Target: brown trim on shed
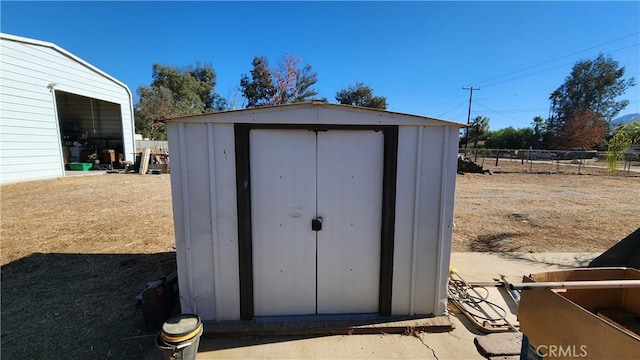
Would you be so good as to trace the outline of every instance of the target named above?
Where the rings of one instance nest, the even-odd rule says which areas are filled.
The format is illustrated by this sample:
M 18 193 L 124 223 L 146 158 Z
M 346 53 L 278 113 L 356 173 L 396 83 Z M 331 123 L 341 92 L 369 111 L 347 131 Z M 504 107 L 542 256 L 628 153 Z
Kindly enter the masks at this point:
M 254 311 L 253 296 L 252 238 L 251 215 L 251 198 L 250 175 L 250 167 L 249 126 L 244 124 L 236 124 L 234 127 L 235 139 L 236 179 L 238 239 L 239 261 L 240 314 L 241 320 L 252 320 Z
M 379 306 L 379 313 L 383 316 L 390 316 L 392 305 L 393 265 L 395 222 L 397 171 L 398 135 L 398 126 L 388 126 L 383 129 L 384 135 L 384 149 L 382 209 L 381 244 Z
M 250 140 L 249 133 L 251 129 L 304 129 L 312 131 L 345 130 L 367 130 L 382 131 L 384 136 L 382 212 L 379 299 L 379 316 L 391 316 L 392 297 L 395 214 L 395 206 L 397 171 L 398 125 L 331 125 L 309 124 L 246 124 L 236 123 L 234 127 L 236 163 L 236 182 L 238 225 L 239 270 L 240 292 L 240 320 L 252 320 L 254 316 L 253 281 L 253 272 L 251 214 Z

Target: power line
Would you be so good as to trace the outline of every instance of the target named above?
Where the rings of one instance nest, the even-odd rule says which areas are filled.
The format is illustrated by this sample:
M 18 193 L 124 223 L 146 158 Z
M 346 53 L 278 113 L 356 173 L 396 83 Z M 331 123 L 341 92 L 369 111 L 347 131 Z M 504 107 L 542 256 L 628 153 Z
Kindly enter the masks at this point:
M 547 108 L 529 108 L 527 109 L 505 109 L 493 111 L 493 110 L 490 112 L 512 113 L 529 113 L 534 112 L 545 111 L 549 109 Z M 482 99 L 477 99 L 480 100 Z
M 444 113 L 443 113 L 438 117 L 442 117 L 447 114 L 455 110 L 461 106 L 467 103 L 467 100 L 464 101 L 455 107 L 449 110 Z
M 528 70 L 568 57 L 609 44 L 640 34 L 640 32 L 636 32 L 631 34 L 612 40 L 559 57 L 531 66 L 515 71 L 510 72 L 502 75 L 493 77 L 482 81 L 480 84 L 493 80 L 501 78 Z M 565 66 L 573 64 L 573 63 L 567 63 L 542 70 L 491 83 L 482 86 L 484 87 L 491 86 L 530 76 L 549 71 Z M 446 101 L 442 102 L 440 101 L 456 93 L 459 90 L 452 90 L 452 91 L 443 96 L 436 99 L 422 106 L 425 107 L 438 102 L 442 105 L 450 102 L 460 97 L 461 96 L 456 96 Z M 629 48 L 640 45 L 640 43 L 636 43 L 606 52 L 608 54 Z M 464 102 L 442 114 L 441 116 L 445 115 L 461 106 Z
M 465 94 L 460 94 L 459 89 L 455 91 L 459 94 L 447 100 L 442 101 L 438 103 L 439 106 L 443 106 L 447 104 L 454 102 L 452 101 L 457 101 L 462 98 L 466 98 Z
M 573 62 L 571 63 L 566 63 L 549 68 L 531 73 L 526 74 L 518 76 L 508 79 L 484 85 L 483 86 L 483 87 L 487 87 L 507 82 L 530 76 L 549 71 L 562 67 L 569 65 L 574 64 Z M 640 45 L 640 43 L 637 43 L 610 51 L 607 53 L 610 53 L 623 50 L 632 47 Z M 597 56 L 595 56 L 591 58 L 595 58 Z
M 451 92 L 428 103 L 423 105 L 425 107 L 431 105 L 444 99 L 455 93 L 458 93 L 458 89 L 456 89 L 452 91 Z
M 562 59 L 593 49 L 616 42 L 633 36 L 637 36 L 640 32 L 636 32 L 631 34 L 597 45 L 584 49 L 562 56 L 531 66 L 515 71 L 511 72 L 498 76 L 478 82 L 477 83 L 481 84 L 489 81 L 504 77 L 517 73 L 521 72 L 556 61 Z
M 480 106 L 496 113 L 503 116 L 518 122 L 520 122 L 522 123 L 523 121 L 519 119 L 513 117 L 502 113 L 501 112 L 494 109 L 488 107 L 476 101 L 475 103 Z

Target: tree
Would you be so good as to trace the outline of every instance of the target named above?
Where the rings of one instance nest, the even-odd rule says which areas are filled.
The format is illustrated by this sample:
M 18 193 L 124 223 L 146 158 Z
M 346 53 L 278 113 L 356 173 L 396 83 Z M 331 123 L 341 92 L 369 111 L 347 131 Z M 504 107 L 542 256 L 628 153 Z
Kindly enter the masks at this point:
M 557 134 L 553 143 L 554 147 L 559 149 L 561 148 L 580 147 L 590 149 L 605 137 L 607 133 L 607 124 L 601 116 L 595 112 L 587 109 L 572 114 L 566 121 L 562 132 Z
M 341 104 L 345 104 L 380 109 L 386 109 L 387 107 L 386 97 L 378 96 L 373 96 L 373 89 L 364 83 L 356 82 L 355 85 L 349 85 L 346 89 L 342 89 L 336 93 L 335 99 Z
M 214 100 L 216 96 L 214 89 L 216 82 L 216 74 L 211 65 L 207 65 L 203 66 L 198 63 L 195 67 L 189 66 L 182 69 L 175 67 L 153 64 L 152 82 L 151 87 L 156 88 L 164 87 L 168 89 L 172 92 L 174 100 L 192 108 L 194 113 L 201 113 L 212 109 Z
M 254 57 L 252 64 L 253 68 L 250 72 L 250 77 L 245 74 L 241 75 L 240 90 L 247 101 L 247 108 L 268 105 L 275 105 L 308 101 L 314 97 L 318 92 L 311 87 L 317 82 L 317 73 L 312 71 L 311 66 L 307 64 L 301 67 L 299 58 L 286 54 L 278 61 L 278 66 L 272 69 L 269 68 L 269 64 L 266 57 Z
M 570 75 L 565 80 L 561 86 L 552 92 L 549 98 L 552 104 L 551 131 L 554 137 L 559 134 L 565 137 L 572 135 L 567 132 L 580 127 L 573 126 L 571 130 L 564 128 L 571 119 L 579 121 L 583 119 L 589 120 L 593 117 L 584 115 L 593 113 L 600 117 L 608 124 L 612 118 L 628 105 L 629 101 L 625 100 L 615 101 L 619 96 L 623 95 L 627 88 L 635 85 L 635 78 L 624 80 L 625 67 L 618 67 L 618 62 L 609 57 L 604 57 L 601 53 L 595 60 L 582 60 L 575 64 Z
M 532 121 L 533 141 L 533 147 L 536 149 L 546 149 L 549 145 L 549 121 L 544 119 L 540 116 L 535 116 Z
M 216 73 L 211 65 L 200 65 L 199 63 L 195 66 L 190 66 L 182 68 L 167 66 L 159 64 L 154 64 L 152 70 L 152 82 L 150 86 L 140 86 L 137 90 L 139 99 L 135 107 L 135 121 L 136 131 L 146 137 L 154 139 L 166 139 L 163 120 L 173 117 L 196 114 L 207 112 L 225 110 L 226 101 L 214 91 L 216 80 Z
M 170 90 L 164 87 L 155 88 L 142 86 L 138 88 L 138 92 L 140 99 L 136 105 L 134 119 L 136 132 L 141 134 L 145 137 L 162 140 L 166 138 L 162 124 L 158 120 L 169 118 L 172 114 L 174 101 L 173 96 Z
M 514 129 L 512 126 L 495 131 L 487 133 L 487 138 L 485 142 L 485 147 L 493 149 L 518 149 L 529 148 L 532 144 L 531 140 L 533 137 L 533 130 L 529 128 Z
M 197 82 L 196 92 L 204 106 L 203 110 L 206 112 L 216 108 L 216 101 L 224 100 L 221 96 L 214 91 L 216 83 L 216 73 L 211 65 L 202 66 L 201 64 L 197 63 L 195 67 L 188 66 L 184 72 L 190 74 Z M 221 108 L 218 103 L 218 108 Z
M 613 136 L 609 142 L 607 158 L 607 162 L 609 169 L 613 172 L 617 171 L 618 165 L 618 161 L 622 159 L 626 151 L 634 144 L 640 144 L 640 119 L 628 124 L 620 125 L 615 131 Z
M 254 57 L 252 63 L 253 69 L 250 71 L 251 75 L 251 79 L 244 73 L 241 78 L 240 87 L 243 95 L 247 100 L 247 106 L 248 108 L 273 104 L 273 98 L 276 93 L 276 89 L 273 83 L 271 74 L 269 68 L 268 60 L 264 57 Z
M 317 81 L 317 73 L 311 71 L 311 66 L 307 64 L 301 68 L 299 67 L 300 59 L 286 53 L 278 63 L 278 67 L 272 70 L 275 81 L 276 93 L 274 99 L 274 104 L 281 104 L 307 101 L 317 95 L 317 91 L 311 88 Z
M 477 150 L 478 145 L 478 141 L 485 138 L 489 130 L 489 118 L 482 116 L 478 115 L 472 120 L 468 129 L 468 138 L 473 139 L 474 146 Z

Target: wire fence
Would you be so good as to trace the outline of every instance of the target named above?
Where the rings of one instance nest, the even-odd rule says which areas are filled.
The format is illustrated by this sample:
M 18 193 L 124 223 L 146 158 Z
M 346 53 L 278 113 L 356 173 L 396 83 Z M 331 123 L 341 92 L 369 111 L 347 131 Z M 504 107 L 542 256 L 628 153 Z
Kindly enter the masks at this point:
M 496 173 L 547 173 L 593 175 L 612 175 L 635 176 L 640 177 L 640 153 L 632 152 L 625 153 L 623 159 L 618 162 L 618 169 L 615 173 L 609 169 L 607 161 L 607 152 L 587 151 L 582 149 L 554 150 L 508 149 L 459 149 L 459 156 L 469 159 L 486 170 Z

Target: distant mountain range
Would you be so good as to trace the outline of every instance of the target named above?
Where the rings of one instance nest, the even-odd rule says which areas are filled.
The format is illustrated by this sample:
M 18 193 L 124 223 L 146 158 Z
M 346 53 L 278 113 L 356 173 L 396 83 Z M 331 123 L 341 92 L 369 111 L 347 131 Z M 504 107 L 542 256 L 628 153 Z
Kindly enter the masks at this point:
M 640 119 L 640 113 L 634 113 L 632 114 L 628 114 L 617 118 L 612 120 L 611 124 L 615 126 L 626 124 L 628 124 L 636 120 Z

